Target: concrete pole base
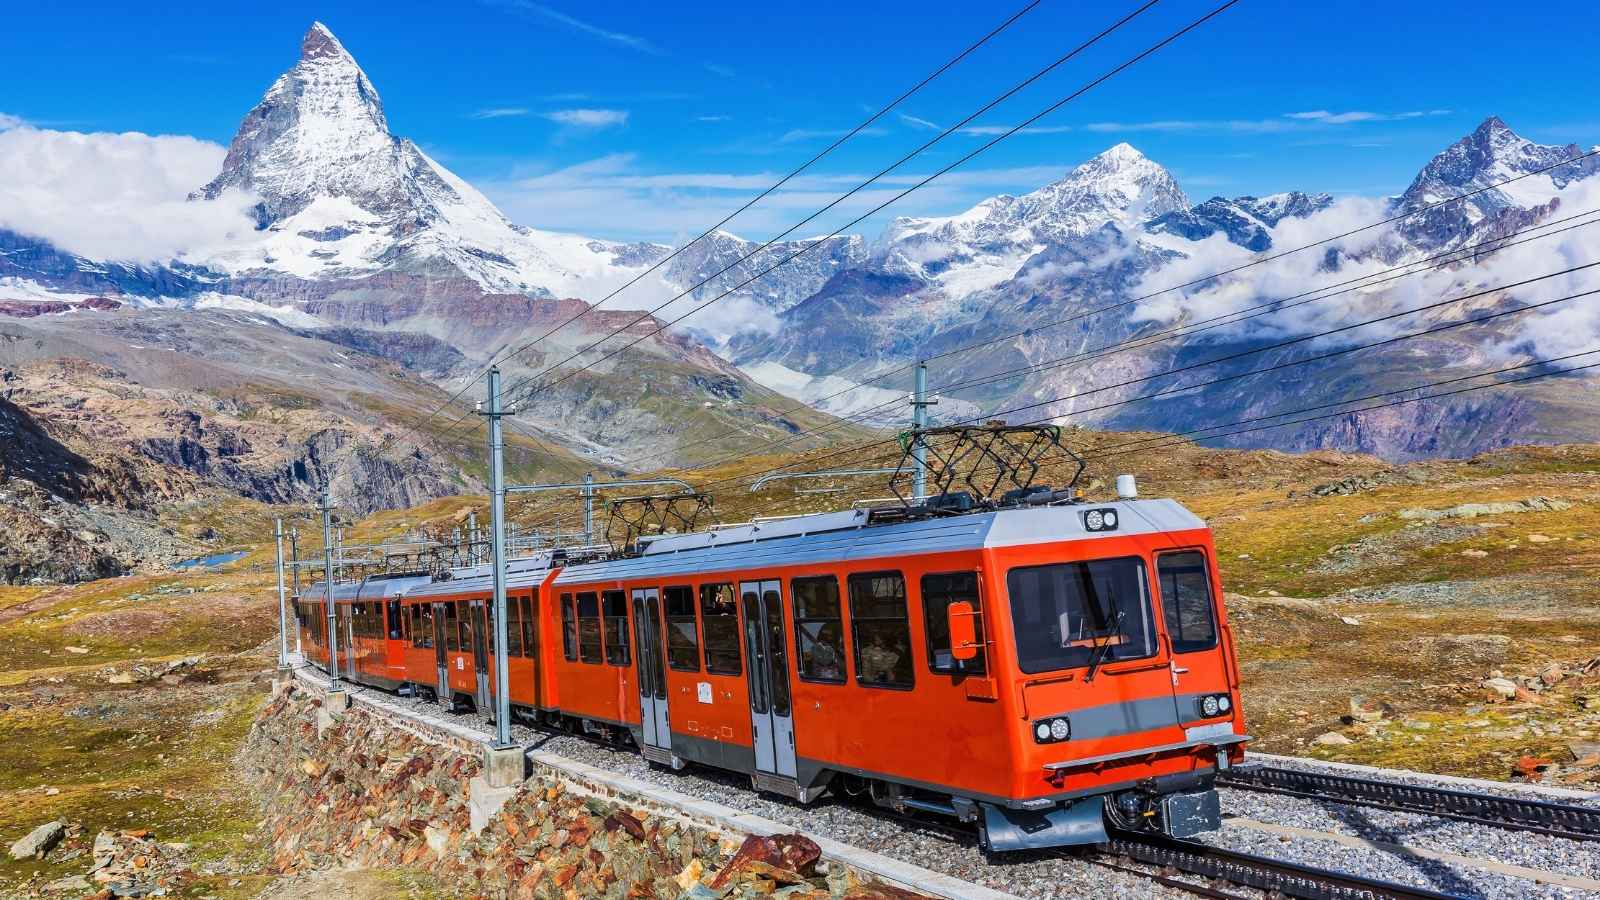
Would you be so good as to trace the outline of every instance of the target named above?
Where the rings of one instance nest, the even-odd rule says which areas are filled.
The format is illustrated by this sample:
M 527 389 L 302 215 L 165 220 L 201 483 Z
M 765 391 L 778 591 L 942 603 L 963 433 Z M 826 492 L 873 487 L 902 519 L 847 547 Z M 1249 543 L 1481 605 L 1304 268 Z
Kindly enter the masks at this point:
M 515 745 L 506 748 L 486 747 L 484 753 L 484 774 L 489 786 L 496 788 L 512 787 L 521 783 L 526 777 L 526 763 L 524 749 Z
M 350 708 L 350 693 L 342 689 L 335 689 L 325 693 L 323 708 L 336 713 L 342 712 Z

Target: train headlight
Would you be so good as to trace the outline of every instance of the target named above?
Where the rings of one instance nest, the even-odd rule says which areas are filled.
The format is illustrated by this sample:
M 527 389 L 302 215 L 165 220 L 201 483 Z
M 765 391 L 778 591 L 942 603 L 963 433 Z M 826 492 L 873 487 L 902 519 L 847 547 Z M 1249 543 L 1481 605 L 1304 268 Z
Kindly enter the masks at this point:
M 1053 743 L 1068 740 L 1071 735 L 1070 723 L 1065 715 L 1037 721 L 1032 728 L 1037 743 Z
M 1118 513 L 1113 507 L 1087 510 L 1083 515 L 1083 522 L 1086 530 L 1092 532 L 1100 532 L 1113 531 L 1118 528 Z
M 1205 696 L 1201 702 L 1201 709 L 1203 714 L 1208 717 L 1216 716 L 1220 710 L 1218 699 L 1214 696 Z
M 1226 713 L 1230 711 L 1231 705 L 1231 700 L 1228 694 L 1221 694 L 1217 698 L 1220 711 Z

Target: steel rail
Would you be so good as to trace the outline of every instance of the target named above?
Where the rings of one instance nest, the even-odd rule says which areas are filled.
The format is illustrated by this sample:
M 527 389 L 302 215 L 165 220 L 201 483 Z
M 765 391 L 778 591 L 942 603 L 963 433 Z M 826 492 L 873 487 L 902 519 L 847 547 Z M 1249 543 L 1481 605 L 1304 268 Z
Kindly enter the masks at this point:
M 1600 841 L 1600 809 L 1555 802 L 1472 792 L 1384 780 L 1312 772 L 1274 766 L 1240 766 L 1217 776 L 1219 786 L 1457 819 L 1500 828 L 1541 833 L 1575 840 Z
M 1343 873 L 1161 835 L 1116 831 L 1108 843 L 1098 845 L 1101 851 L 1149 865 L 1265 891 L 1271 895 L 1316 900 L 1445 900 L 1454 896 L 1423 888 Z

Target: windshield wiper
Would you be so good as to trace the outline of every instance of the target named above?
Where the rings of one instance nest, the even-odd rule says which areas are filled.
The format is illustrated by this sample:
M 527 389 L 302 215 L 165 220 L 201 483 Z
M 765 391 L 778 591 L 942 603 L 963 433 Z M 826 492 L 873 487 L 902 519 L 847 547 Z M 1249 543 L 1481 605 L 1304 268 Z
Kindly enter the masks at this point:
M 1120 625 L 1123 618 L 1124 610 L 1119 606 L 1115 610 L 1103 639 L 1096 642 L 1092 648 L 1089 667 L 1085 678 L 1085 682 L 1092 681 L 1098 668 L 1103 661 L 1113 643 L 1114 638 L 1120 636 Z

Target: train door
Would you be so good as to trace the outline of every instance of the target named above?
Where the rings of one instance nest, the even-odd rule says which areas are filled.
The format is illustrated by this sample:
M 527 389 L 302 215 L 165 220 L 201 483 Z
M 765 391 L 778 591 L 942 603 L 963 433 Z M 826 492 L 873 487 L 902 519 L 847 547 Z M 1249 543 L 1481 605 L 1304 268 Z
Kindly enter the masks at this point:
M 448 679 L 448 670 L 449 662 L 447 651 L 445 603 L 432 602 L 432 623 L 436 655 L 437 677 L 436 698 L 439 702 L 448 706 L 451 702 L 451 692 Z
M 490 639 L 486 603 L 481 600 L 474 600 L 469 603 L 470 628 L 473 636 L 472 649 L 476 678 L 475 707 L 482 712 L 488 712 L 494 709 L 490 688 L 488 657 L 488 646 Z
M 356 650 L 354 640 L 354 612 L 355 608 L 353 604 L 346 604 L 341 608 L 343 613 L 340 643 L 343 660 L 340 666 L 341 676 L 349 679 L 354 680 L 354 665 L 356 658 Z
M 797 775 L 795 742 L 780 581 L 743 582 L 740 589 L 745 620 L 750 697 L 757 772 L 794 779 Z
M 638 643 L 637 661 L 643 735 L 648 746 L 671 751 L 671 737 L 665 677 L 661 608 L 657 589 L 634 589 L 632 595 L 634 618 L 634 629 Z
M 1157 580 L 1170 654 L 1171 681 L 1178 721 L 1190 739 L 1232 734 L 1232 703 L 1227 668 L 1219 644 L 1219 629 L 1211 576 L 1205 553 L 1196 549 L 1160 553 L 1156 556 Z

